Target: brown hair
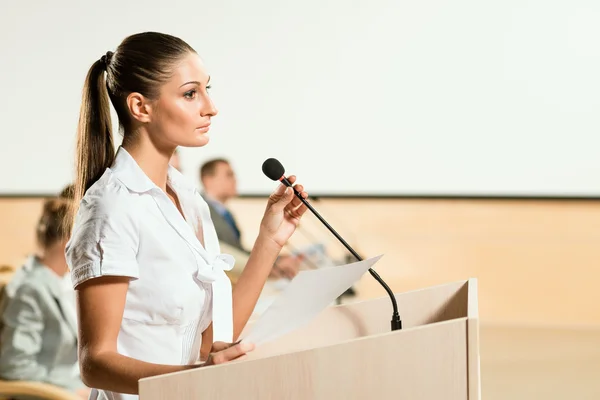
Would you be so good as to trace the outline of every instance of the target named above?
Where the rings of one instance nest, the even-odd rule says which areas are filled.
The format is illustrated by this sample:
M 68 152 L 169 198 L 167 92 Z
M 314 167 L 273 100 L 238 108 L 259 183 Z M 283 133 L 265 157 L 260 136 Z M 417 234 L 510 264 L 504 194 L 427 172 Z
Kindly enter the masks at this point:
M 63 198 L 54 198 L 45 201 L 40 219 L 38 221 L 36 229 L 36 238 L 39 246 L 45 249 L 49 248 L 57 242 L 68 238 L 69 233 L 68 224 L 69 219 L 66 218 L 70 210 L 70 200 Z
M 69 200 L 73 200 L 74 198 L 74 191 L 75 189 L 73 184 L 69 184 L 71 185 L 68 185 L 61 190 L 58 197 Z
M 222 163 L 229 165 L 229 161 L 223 158 L 218 158 L 207 161 L 200 168 L 200 178 L 201 180 L 208 176 L 213 176 L 216 172 L 217 165 L 218 165 Z
M 189 53 L 195 53 L 194 49 L 181 39 L 170 35 L 153 32 L 146 32 L 126 37 L 114 53 L 109 51 L 91 66 L 87 74 L 84 85 L 80 113 L 77 138 L 76 163 L 76 177 L 74 187 L 74 208 L 85 193 L 101 176 L 114 160 L 115 152 L 112 133 L 109 99 L 116 111 L 124 142 L 130 139 L 132 122 L 127 104 L 127 96 L 132 93 L 139 93 L 151 100 L 158 98 L 161 85 L 169 80 L 173 73 L 174 65 Z

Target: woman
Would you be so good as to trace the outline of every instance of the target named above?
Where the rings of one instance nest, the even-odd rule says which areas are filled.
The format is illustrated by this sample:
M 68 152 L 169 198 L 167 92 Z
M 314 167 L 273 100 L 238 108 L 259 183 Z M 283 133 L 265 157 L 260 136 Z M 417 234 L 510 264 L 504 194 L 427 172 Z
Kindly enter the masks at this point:
M 39 249 L 36 255 L 31 256 L 24 265 L 18 270 L 5 288 L 2 317 L 2 335 L 0 339 L 0 378 L 8 380 L 20 380 L 44 382 L 60 386 L 77 393 L 86 399 L 90 391 L 83 384 L 79 376 L 77 361 L 77 340 L 76 313 L 73 301 L 73 293 L 65 258 L 66 232 L 62 225 L 70 207 L 66 199 L 52 199 L 45 202 L 42 214 L 36 228 L 36 236 Z
M 191 183 L 167 163 L 178 146 L 199 147 L 207 144 L 210 124 L 217 111 L 208 94 L 210 78 L 196 52 L 181 39 L 169 35 L 149 32 L 130 36 L 123 41 L 114 53 L 109 52 L 91 66 L 85 81 L 78 133 L 75 200 L 81 199 L 66 252 L 78 301 L 80 363 L 83 381 L 94 389 L 92 399 L 137 399 L 138 380 L 145 377 L 221 363 L 238 358 L 253 349 L 251 344 L 228 344 L 237 339 L 250 316 L 273 264 L 282 247 L 293 232 L 306 209 L 292 191 L 281 185 L 269 198 L 251 257 L 234 290 L 224 271 L 233 268 L 233 257 L 221 253 L 207 205 Z M 112 140 L 109 99 L 116 111 L 123 134 L 123 142 L 115 155 Z M 300 184 L 295 187 L 306 197 Z

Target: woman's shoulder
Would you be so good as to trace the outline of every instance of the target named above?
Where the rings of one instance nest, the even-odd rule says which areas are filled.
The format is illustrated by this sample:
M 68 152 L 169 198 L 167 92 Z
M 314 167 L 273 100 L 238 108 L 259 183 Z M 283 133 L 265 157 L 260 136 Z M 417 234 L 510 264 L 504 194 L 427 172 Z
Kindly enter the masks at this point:
M 81 200 L 75 217 L 72 232 L 73 237 L 81 231 L 96 231 L 103 226 L 113 226 L 118 225 L 137 226 L 136 220 L 137 210 L 133 201 L 133 196 L 125 186 L 108 169 L 97 182 L 94 183 L 86 192 Z
M 98 181 L 93 184 L 86 192 L 80 203 L 73 225 L 70 238 L 65 250 L 67 262 L 71 271 L 74 286 L 86 280 L 109 272 L 119 270 L 122 276 L 124 269 L 128 269 L 129 277 L 138 274 L 130 271 L 134 269 L 135 252 L 139 245 L 141 211 L 131 200 L 135 197 L 108 169 Z M 119 265 L 115 265 L 115 260 L 119 260 Z
M 34 255 L 28 257 L 23 266 L 22 266 L 17 270 L 9 283 L 5 286 L 5 295 L 10 299 L 26 297 L 34 299 L 38 299 L 44 290 L 48 279 L 45 268 Z
M 115 200 L 127 201 L 129 194 L 127 187 L 120 181 L 110 169 L 107 169 L 103 175 L 86 191 L 81 201 L 81 205 L 89 207 L 110 206 Z
M 80 202 L 76 219 L 85 219 L 94 218 L 112 215 L 129 214 L 136 208 L 131 207 L 132 196 L 126 186 L 119 181 L 108 168 L 100 179 L 93 184 L 86 192 Z

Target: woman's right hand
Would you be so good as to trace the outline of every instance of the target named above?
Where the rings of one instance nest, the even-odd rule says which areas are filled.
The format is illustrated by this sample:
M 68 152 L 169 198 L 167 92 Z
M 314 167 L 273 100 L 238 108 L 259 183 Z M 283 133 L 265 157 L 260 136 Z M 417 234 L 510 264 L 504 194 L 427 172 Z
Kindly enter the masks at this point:
M 222 342 L 214 342 L 210 353 L 205 365 L 216 365 L 221 364 L 238 359 L 254 349 L 255 345 L 247 343 L 240 343 L 234 344 Z
M 308 208 L 299 198 L 294 195 L 294 190 L 280 183 L 277 188 L 269 197 L 264 215 L 261 221 L 259 236 L 268 238 L 281 248 L 285 245 L 290 237 L 294 232 L 299 223 L 302 216 Z M 304 190 L 303 186 L 295 183 L 297 178 L 292 174 L 287 179 L 305 200 L 309 195 Z

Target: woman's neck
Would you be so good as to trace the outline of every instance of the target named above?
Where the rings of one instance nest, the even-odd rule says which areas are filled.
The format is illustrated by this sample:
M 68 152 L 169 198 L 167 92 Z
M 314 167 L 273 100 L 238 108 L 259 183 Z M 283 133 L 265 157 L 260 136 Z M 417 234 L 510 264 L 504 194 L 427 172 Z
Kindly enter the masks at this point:
M 134 159 L 138 165 L 153 183 L 166 192 L 167 188 L 167 176 L 170 158 L 175 149 L 171 151 L 161 151 L 149 140 L 142 139 L 147 137 L 147 135 L 136 135 L 141 138 L 133 143 L 123 143 L 123 147 Z
M 41 263 L 51 270 L 56 274 L 61 277 L 65 275 L 68 271 L 68 264 L 67 264 L 64 252 L 64 246 L 58 244 L 45 249 L 39 253 L 38 258 Z

